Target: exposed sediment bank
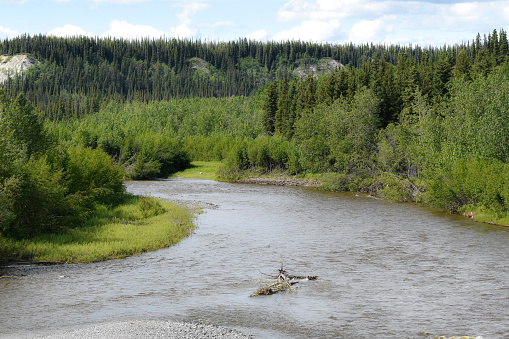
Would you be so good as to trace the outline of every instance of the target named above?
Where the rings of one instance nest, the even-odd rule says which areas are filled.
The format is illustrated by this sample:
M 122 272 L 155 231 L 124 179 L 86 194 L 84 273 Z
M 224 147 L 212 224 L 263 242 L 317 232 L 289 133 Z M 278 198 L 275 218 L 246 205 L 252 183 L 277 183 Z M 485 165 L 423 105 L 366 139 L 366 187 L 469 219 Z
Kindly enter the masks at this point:
M 233 181 L 237 183 L 256 184 L 261 184 L 283 186 L 295 186 L 314 187 L 318 187 L 320 183 L 316 180 L 310 179 L 302 179 L 286 177 L 252 177 L 248 178 L 244 178 Z
M 201 324 L 169 321 L 142 320 L 118 322 L 99 325 L 87 328 L 69 331 L 62 333 L 38 338 L 43 339 L 70 339 L 93 338 L 99 339 L 101 338 L 114 339 L 137 338 L 165 338 L 169 339 L 186 338 L 216 338 L 235 339 L 254 338 L 235 330 L 217 326 Z

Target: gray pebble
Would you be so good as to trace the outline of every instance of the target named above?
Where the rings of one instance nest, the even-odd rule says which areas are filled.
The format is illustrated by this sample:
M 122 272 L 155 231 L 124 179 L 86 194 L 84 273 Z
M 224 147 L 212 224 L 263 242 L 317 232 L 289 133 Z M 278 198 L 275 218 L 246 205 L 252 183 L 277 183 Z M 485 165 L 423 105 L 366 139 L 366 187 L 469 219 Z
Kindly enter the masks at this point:
M 68 331 L 64 333 L 47 336 L 40 339 L 61 339 L 104 338 L 113 339 L 136 338 L 219 338 L 231 339 L 252 338 L 254 337 L 245 335 L 235 330 L 225 328 L 211 325 L 166 321 L 145 320 L 147 321 L 129 321 L 103 324 L 88 328 L 76 330 Z

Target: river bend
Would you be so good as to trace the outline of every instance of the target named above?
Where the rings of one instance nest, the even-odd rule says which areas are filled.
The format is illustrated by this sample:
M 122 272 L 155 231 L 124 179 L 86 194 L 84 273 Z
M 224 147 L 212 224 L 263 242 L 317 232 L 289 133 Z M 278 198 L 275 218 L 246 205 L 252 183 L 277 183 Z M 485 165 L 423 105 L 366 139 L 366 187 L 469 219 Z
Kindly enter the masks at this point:
M 320 192 L 310 188 L 236 184 L 190 179 L 165 180 L 126 183 L 129 192 L 171 199 L 200 202 L 206 209 L 196 220 L 197 228 L 193 235 L 173 247 L 125 259 L 92 264 L 45 266 L 12 266 L 0 268 L 0 275 L 24 274 L 18 277 L 0 279 L 0 338 L 34 337 L 113 321 L 155 319 L 199 322 L 230 327 L 259 338 L 423 338 L 466 335 L 488 338 L 509 338 L 509 228 L 482 224 L 413 204 L 396 204 L 357 194 Z M 282 264 L 291 274 L 319 276 L 319 280 L 300 282 L 297 291 L 269 296 L 248 297 L 268 274 L 275 274 Z

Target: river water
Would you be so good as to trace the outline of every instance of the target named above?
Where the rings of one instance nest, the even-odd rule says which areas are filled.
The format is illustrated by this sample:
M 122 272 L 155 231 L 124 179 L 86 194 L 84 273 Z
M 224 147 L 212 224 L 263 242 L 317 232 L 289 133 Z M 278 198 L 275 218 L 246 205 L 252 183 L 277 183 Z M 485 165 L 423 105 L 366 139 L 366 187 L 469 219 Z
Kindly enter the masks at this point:
M 480 224 L 464 218 L 441 213 L 419 205 L 390 203 L 363 195 L 320 192 L 309 188 L 234 184 L 203 180 L 173 179 L 159 181 L 126 183 L 130 192 L 172 199 L 200 201 L 206 208 L 196 219 L 197 228 L 193 235 L 173 247 L 125 259 L 90 264 L 46 266 L 11 266 L 0 269 L 0 275 L 24 275 L 0 279 L 0 338 L 33 337 L 115 321 L 147 319 L 189 321 L 226 326 L 260 338 L 429 338 L 435 336 L 471 335 L 485 338 L 509 338 L 509 228 Z M 300 282 L 292 293 L 281 293 L 269 296 L 249 297 L 267 276 L 276 274 L 281 265 L 292 275 L 319 275 L 319 280 Z

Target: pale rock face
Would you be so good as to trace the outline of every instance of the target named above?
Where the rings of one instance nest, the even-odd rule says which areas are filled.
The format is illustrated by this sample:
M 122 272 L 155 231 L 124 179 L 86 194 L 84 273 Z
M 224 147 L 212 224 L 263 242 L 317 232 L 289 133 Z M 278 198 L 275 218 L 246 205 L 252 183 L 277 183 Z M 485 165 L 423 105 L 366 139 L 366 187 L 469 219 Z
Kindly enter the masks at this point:
M 9 77 L 13 77 L 17 74 L 21 74 L 27 70 L 31 67 L 36 64 L 36 61 L 32 58 L 24 54 L 12 56 L 4 55 L 0 55 L 0 84 L 3 84 Z
M 322 72 L 328 74 L 332 72 L 338 68 L 342 68 L 346 67 L 337 61 L 330 58 L 324 58 L 320 60 L 315 65 L 314 63 L 306 65 L 305 67 L 301 65 L 297 69 L 293 70 L 295 75 L 300 78 L 305 78 L 311 73 L 316 79 Z

